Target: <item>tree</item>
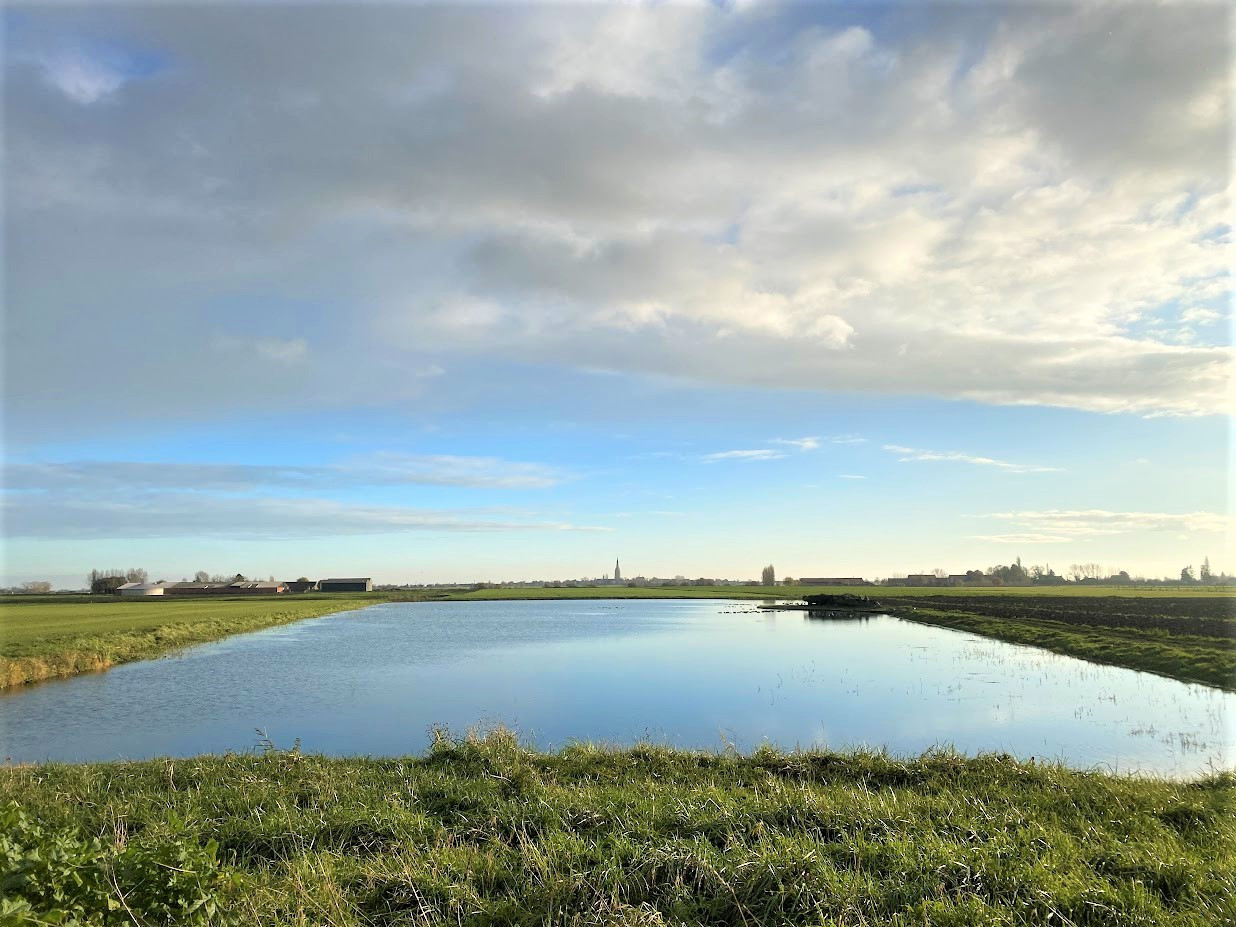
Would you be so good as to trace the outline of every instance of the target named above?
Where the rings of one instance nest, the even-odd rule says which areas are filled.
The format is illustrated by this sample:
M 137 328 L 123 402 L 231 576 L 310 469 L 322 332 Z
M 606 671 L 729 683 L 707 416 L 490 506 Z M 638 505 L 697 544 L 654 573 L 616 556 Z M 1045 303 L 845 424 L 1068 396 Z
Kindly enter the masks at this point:
M 1209 562 L 1208 556 L 1204 558 L 1204 559 L 1199 572 L 1199 578 L 1202 583 L 1209 583 L 1213 581 L 1213 576 Z
M 1192 583 L 1196 582 L 1192 566 L 1190 565 L 1181 569 L 1180 580 L 1183 583 Z
M 90 592 L 97 594 L 109 594 L 114 592 L 127 581 L 125 571 L 117 569 L 107 570 L 92 569 L 88 577 Z
M 794 585 L 795 581 L 792 577 L 786 576 L 781 580 L 782 584 L 787 586 Z
M 199 570 L 194 575 L 194 582 L 205 583 L 210 581 L 210 575 L 207 571 Z
M 131 568 L 125 572 L 126 581 L 131 582 L 138 582 L 143 583 L 148 581 L 148 572 L 142 568 Z
M 940 568 L 933 568 L 932 573 L 935 577 L 939 579 L 943 579 L 947 578 L 949 574 L 946 569 Z
M 20 587 L 22 592 L 37 594 L 43 594 L 50 593 L 52 589 L 52 583 L 45 581 L 32 581 L 24 583 Z
M 761 575 L 761 585 L 766 586 L 774 586 L 776 582 L 775 577 L 775 571 L 773 566 L 771 564 L 763 568 Z

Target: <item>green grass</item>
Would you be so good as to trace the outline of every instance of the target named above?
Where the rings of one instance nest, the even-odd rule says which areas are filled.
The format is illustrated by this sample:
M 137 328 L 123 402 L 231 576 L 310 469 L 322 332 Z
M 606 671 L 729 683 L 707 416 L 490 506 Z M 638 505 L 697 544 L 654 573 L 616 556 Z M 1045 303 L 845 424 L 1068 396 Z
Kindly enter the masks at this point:
M 28 820 L 0 840 L 0 880 L 10 905 L 46 916 L 91 888 L 83 905 L 106 906 L 96 893 L 112 891 L 117 908 L 106 923 L 163 923 L 147 911 L 119 909 L 120 897 L 184 906 L 204 898 L 245 925 L 670 925 L 966 925 L 1219 925 L 1236 919 L 1236 780 L 1229 773 L 1190 783 L 1114 776 L 987 755 L 969 759 L 944 751 L 906 760 L 873 753 L 781 753 L 765 749 L 748 756 L 680 752 L 648 746 L 616 751 L 580 744 L 552 754 L 532 752 L 501 731 L 481 739 L 440 739 L 425 758 L 332 759 L 289 752 L 116 764 L 48 765 L 0 770 L 0 806 L 14 801 Z M 134 866 L 134 860 L 189 860 L 173 865 Z
M 240 598 L 159 600 L 106 597 L 28 597 L 0 602 L 0 689 L 52 678 L 105 669 L 116 664 L 155 657 L 186 646 L 220 639 L 235 634 L 371 604 L 349 596 L 312 598 Z
M 966 631 L 1009 642 L 1034 646 L 1097 663 L 1115 665 L 1165 676 L 1187 682 L 1195 682 L 1236 692 L 1236 641 L 1229 638 L 1179 634 L 1144 628 L 1080 626 L 1061 621 L 998 618 L 969 613 L 922 608 L 906 609 L 892 608 L 893 613 L 908 620 Z
M 1225 595 L 1236 596 L 1236 588 L 1210 586 L 1170 587 L 1103 586 L 983 587 L 790 586 L 757 587 L 727 586 L 682 586 L 636 587 L 618 586 L 546 588 L 489 588 L 477 590 L 416 590 L 372 594 L 397 599 L 406 595 L 413 599 L 433 598 L 453 600 L 600 599 L 626 598 L 793 599 L 816 593 L 853 593 L 880 599 L 910 596 L 956 595 L 1033 596 L 1089 596 L 1184 597 Z

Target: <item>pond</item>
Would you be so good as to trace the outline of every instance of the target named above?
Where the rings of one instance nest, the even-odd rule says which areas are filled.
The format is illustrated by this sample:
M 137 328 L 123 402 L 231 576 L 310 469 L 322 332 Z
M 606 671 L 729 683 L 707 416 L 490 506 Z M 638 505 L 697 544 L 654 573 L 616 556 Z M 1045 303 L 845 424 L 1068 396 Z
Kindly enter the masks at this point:
M 158 660 L 124 665 L 100 674 L 43 684 L 0 697 L 0 753 L 13 762 L 103 760 L 253 749 L 260 729 L 279 747 L 341 755 L 396 755 L 423 751 L 431 724 L 456 730 L 505 724 L 544 749 L 583 739 L 626 744 L 643 739 L 688 748 L 751 750 L 766 742 L 779 746 L 882 747 L 902 756 L 947 744 L 967 753 L 1002 751 L 1088 767 L 1189 776 L 1234 764 L 1229 723 L 1236 718 L 1235 694 L 880 615 L 861 619 L 823 620 L 798 612 L 759 611 L 751 603 L 689 600 L 390 603 L 231 638 Z

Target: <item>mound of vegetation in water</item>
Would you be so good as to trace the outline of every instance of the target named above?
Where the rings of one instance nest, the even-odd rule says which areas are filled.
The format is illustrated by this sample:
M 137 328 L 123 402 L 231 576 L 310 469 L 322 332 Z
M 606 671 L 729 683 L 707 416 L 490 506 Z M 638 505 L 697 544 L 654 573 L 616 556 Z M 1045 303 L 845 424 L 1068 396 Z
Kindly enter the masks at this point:
M 440 733 L 426 757 L 389 759 L 334 759 L 288 752 L 132 763 L 43 766 L 0 770 L 0 803 L 11 803 L 0 841 L 0 893 L 12 917 L 29 916 L 32 923 L 166 924 L 229 918 L 243 924 L 696 925 L 1195 925 L 1229 923 L 1236 912 L 1236 821 L 1230 813 L 1236 780 L 1227 774 L 1187 783 L 1084 772 L 992 755 L 970 758 L 943 751 L 908 760 L 870 753 L 759 751 L 749 756 L 683 752 L 647 746 L 620 751 L 580 744 L 556 753 L 532 752 L 505 731 L 457 740 Z

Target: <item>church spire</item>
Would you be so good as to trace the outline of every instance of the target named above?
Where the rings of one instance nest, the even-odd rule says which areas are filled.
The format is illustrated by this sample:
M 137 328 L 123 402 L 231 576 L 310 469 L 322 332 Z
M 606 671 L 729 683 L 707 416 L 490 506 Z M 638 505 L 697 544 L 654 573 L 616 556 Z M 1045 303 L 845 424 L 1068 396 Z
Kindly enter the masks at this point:
M 621 581 L 622 577 L 619 562 L 617 558 L 616 558 L 614 571 L 613 576 L 613 580 L 616 582 Z

